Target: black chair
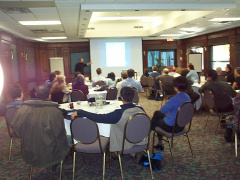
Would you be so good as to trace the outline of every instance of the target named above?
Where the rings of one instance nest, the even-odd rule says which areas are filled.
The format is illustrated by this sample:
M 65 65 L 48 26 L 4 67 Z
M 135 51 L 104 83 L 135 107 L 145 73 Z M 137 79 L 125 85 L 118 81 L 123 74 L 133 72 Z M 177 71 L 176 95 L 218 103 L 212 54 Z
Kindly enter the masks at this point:
M 109 89 L 107 93 L 106 100 L 113 100 L 117 99 L 117 95 L 118 91 L 116 87 L 113 87 Z
M 9 151 L 9 155 L 8 160 L 10 161 L 11 156 L 12 144 L 14 139 L 19 138 L 14 132 L 11 126 L 11 123 L 18 109 L 19 108 L 13 107 L 11 107 L 6 110 L 5 118 L 8 131 L 10 139 Z
M 84 93 L 80 90 L 74 89 L 71 94 L 71 102 L 84 101 L 85 99 Z
M 63 102 L 63 98 L 64 94 L 61 90 L 60 92 L 52 93 L 51 94 L 51 100 L 58 103 L 58 104 L 62 104 Z
M 234 111 L 228 112 L 218 112 L 216 107 L 213 93 L 209 90 L 206 90 L 204 93 L 204 97 L 205 105 L 209 110 L 210 108 L 208 115 L 207 122 L 206 120 L 205 128 L 206 128 L 210 115 L 215 116 L 217 116 L 219 120 L 218 121 L 217 126 L 215 132 L 216 133 L 217 133 L 218 127 L 220 123 L 222 120 L 226 120 L 227 118 L 225 117 L 229 117 L 229 116 L 234 114 Z

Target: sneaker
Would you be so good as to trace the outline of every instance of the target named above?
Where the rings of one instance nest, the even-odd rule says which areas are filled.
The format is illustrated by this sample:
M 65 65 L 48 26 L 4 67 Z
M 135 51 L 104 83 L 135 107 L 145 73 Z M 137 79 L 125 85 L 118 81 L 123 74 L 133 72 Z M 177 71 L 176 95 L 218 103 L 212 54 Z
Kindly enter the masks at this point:
M 162 151 L 164 151 L 164 145 L 159 145 L 159 144 L 153 147 L 156 149 Z

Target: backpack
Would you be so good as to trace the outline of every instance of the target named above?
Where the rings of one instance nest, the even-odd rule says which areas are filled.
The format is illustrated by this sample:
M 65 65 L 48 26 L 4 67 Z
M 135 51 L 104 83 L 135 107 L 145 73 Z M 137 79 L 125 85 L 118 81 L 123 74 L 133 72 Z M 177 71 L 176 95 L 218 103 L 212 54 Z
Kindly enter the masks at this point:
M 233 142 L 234 139 L 232 138 L 234 137 L 233 130 L 233 126 L 232 125 L 228 125 L 226 129 L 225 130 L 224 137 L 226 142 Z

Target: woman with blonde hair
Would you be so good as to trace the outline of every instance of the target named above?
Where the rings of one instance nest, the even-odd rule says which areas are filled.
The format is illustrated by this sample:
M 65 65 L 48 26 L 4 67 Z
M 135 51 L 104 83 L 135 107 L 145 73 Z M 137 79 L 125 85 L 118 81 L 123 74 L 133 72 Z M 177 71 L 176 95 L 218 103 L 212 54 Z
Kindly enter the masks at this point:
M 64 93 L 63 97 L 62 102 L 67 102 L 69 97 L 69 92 L 70 94 L 71 90 L 69 90 L 66 84 L 65 79 L 66 79 L 64 75 L 58 75 L 56 82 L 54 83 L 51 89 L 51 92 L 52 94 L 55 93 L 63 92 Z

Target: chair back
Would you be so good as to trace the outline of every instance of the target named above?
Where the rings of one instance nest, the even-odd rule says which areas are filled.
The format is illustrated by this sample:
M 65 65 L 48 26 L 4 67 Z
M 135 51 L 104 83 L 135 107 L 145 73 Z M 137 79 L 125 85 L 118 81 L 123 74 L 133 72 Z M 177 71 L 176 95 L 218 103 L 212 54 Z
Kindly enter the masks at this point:
M 116 87 L 112 87 L 114 88 L 110 88 L 107 93 L 106 100 L 113 100 L 117 99 L 117 95 L 118 91 Z
M 132 102 L 138 104 L 139 103 L 139 99 L 138 92 L 135 88 L 134 90 L 134 96 Z
M 144 76 L 141 76 L 140 80 L 141 84 L 143 87 L 147 87 L 148 85 L 148 78 L 147 77 L 143 75 Z
M 155 85 L 155 81 L 153 77 L 152 76 L 148 76 L 147 78 L 148 82 L 148 87 L 154 87 Z
M 19 108 L 15 107 L 11 107 L 6 110 L 5 118 L 8 131 L 10 137 L 17 137 L 12 128 L 11 129 L 11 124 L 14 117 L 16 113 Z
M 59 104 L 63 103 L 63 98 L 64 94 L 61 90 L 60 92 L 52 93 L 51 94 L 51 100 L 55 102 L 59 102 L 57 103 Z
M 100 80 L 101 81 L 97 81 L 95 84 L 96 87 L 96 85 L 101 86 L 106 85 L 106 83 L 104 81 Z
M 186 102 L 180 106 L 177 113 L 175 123 L 176 124 L 180 127 L 184 127 L 188 125 L 191 121 L 193 116 L 194 111 L 194 107 L 192 103 L 190 102 Z
M 99 136 L 99 132 L 98 128 L 97 123 L 87 118 L 75 118 L 71 123 L 71 130 L 72 138 L 84 144 L 89 144 L 93 143 L 97 140 Z
M 160 89 L 164 97 L 166 96 L 165 92 L 163 90 L 163 86 L 161 80 L 159 80 L 159 83 Z
M 125 125 L 124 132 L 124 137 L 128 142 L 133 143 L 135 144 L 140 142 L 143 141 L 144 138 L 148 137 L 148 136 L 150 132 L 150 120 L 149 116 L 144 113 L 139 113 L 132 115 L 128 120 Z M 123 145 L 124 147 L 124 142 Z
M 205 104 L 208 108 L 213 110 L 216 111 L 217 110 L 215 106 L 214 96 L 212 92 L 210 90 L 206 90 L 204 93 L 204 98 Z
M 80 90 L 76 90 L 76 89 L 72 91 L 71 96 L 71 101 L 73 102 L 80 101 L 84 101 L 85 99 L 84 93 Z

